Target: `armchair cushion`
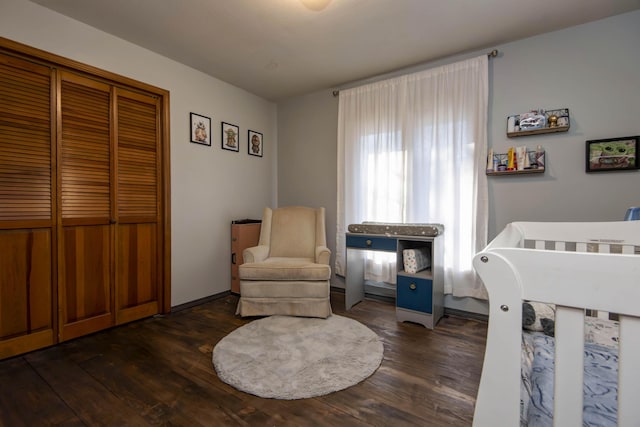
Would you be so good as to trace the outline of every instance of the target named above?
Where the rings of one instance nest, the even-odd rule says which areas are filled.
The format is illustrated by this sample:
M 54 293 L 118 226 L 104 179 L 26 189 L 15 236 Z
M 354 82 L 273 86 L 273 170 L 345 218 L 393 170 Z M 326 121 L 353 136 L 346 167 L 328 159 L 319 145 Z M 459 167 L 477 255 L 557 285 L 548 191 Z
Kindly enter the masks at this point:
M 297 258 L 271 257 L 262 262 L 242 264 L 239 268 L 239 276 L 241 280 L 293 280 L 304 281 L 309 280 L 313 281 L 324 280 L 329 280 L 331 275 L 331 271 L 328 265 L 314 263 L 314 260 L 310 258 Z
M 264 298 L 273 300 L 275 298 L 281 299 L 310 298 L 327 298 L 327 285 L 326 281 L 290 281 L 284 282 L 262 281 L 246 281 L 241 283 L 241 293 L 244 298 Z
M 316 210 L 303 207 L 291 207 L 278 209 L 272 211 L 269 257 L 300 257 L 313 258 L 315 255 L 315 248 L 321 243 L 316 241 L 318 219 Z

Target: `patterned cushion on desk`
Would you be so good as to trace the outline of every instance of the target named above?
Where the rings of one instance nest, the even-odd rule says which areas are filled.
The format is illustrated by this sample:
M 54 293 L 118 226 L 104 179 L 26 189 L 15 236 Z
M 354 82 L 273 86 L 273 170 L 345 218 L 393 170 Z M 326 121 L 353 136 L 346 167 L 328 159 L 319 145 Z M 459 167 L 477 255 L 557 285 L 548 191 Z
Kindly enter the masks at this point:
M 350 224 L 348 227 L 348 231 L 352 233 L 374 234 L 393 235 L 436 237 L 444 231 L 444 226 L 441 224 L 424 224 L 420 223 L 412 224 L 369 222 L 364 222 L 361 224 Z
M 407 249 L 403 250 L 403 259 L 404 269 L 406 273 L 414 274 L 425 269 L 430 267 L 430 256 L 428 248 L 417 248 L 415 249 Z

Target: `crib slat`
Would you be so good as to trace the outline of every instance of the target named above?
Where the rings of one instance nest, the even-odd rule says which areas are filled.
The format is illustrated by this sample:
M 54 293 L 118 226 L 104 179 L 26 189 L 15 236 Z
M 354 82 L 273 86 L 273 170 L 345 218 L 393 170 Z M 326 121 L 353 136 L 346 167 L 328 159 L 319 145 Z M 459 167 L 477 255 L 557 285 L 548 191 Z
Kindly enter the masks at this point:
M 640 318 L 625 316 L 621 316 L 619 333 L 620 333 L 619 361 L 618 382 L 618 426 L 625 427 L 637 426 L 640 419 L 640 405 L 638 405 L 638 396 L 640 396 L 640 367 L 637 361 L 640 360 Z
M 625 254 L 631 254 L 631 255 L 635 254 L 635 249 L 633 245 L 623 245 L 622 248 L 622 253 Z
M 556 345 L 555 350 L 554 406 L 554 426 L 582 426 L 583 404 L 583 375 L 584 363 L 576 363 L 584 360 L 584 311 L 581 309 L 557 306 L 556 311 L 555 334 Z

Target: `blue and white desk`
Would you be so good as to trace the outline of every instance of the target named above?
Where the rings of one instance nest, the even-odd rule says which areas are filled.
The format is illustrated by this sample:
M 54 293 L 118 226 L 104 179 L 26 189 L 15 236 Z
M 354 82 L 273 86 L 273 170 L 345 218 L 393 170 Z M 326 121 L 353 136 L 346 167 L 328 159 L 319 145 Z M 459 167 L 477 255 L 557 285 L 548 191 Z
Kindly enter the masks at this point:
M 346 256 L 347 260 L 346 273 L 345 305 L 347 310 L 365 298 L 364 280 L 364 270 L 366 251 L 380 251 L 396 253 L 397 276 L 396 296 L 396 315 L 398 322 L 408 321 L 421 324 L 428 328 L 432 329 L 443 315 L 444 286 L 443 255 L 443 236 L 429 237 L 346 233 Z M 406 273 L 403 268 L 403 250 L 419 247 L 429 247 L 431 255 L 431 268 L 414 274 Z

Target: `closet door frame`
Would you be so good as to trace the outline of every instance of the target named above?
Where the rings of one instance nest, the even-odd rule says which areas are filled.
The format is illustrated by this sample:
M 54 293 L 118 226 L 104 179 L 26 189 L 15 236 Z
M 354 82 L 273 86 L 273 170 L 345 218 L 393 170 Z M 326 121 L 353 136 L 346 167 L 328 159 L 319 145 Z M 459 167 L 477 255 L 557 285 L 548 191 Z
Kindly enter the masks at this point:
M 158 246 L 159 251 L 158 258 L 161 262 L 160 273 L 161 291 L 158 297 L 159 312 L 165 314 L 171 312 L 171 237 L 170 150 L 170 94 L 167 90 L 67 58 L 0 37 L 0 52 L 8 54 L 22 59 L 54 68 L 54 76 L 58 70 L 64 70 L 103 82 L 128 91 L 144 93 L 158 97 L 160 124 L 159 132 L 160 140 L 159 154 L 162 171 L 160 186 L 160 192 L 162 196 L 158 213 L 162 239 Z M 54 253 L 53 268 L 55 272 L 57 259 Z M 52 84 L 52 92 L 57 90 L 56 84 Z M 57 129 L 52 134 L 56 135 Z

